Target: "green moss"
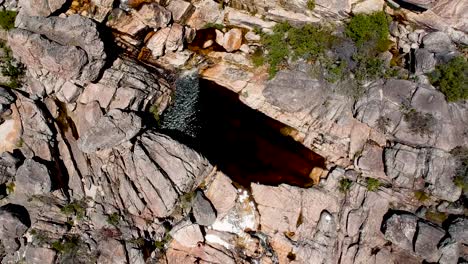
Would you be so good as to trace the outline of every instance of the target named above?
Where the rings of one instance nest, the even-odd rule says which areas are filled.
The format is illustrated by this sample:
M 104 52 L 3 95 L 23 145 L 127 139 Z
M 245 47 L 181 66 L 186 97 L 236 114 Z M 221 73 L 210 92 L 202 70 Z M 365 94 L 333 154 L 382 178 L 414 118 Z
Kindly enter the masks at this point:
M 6 30 L 10 30 L 10 29 L 14 28 L 14 24 L 17 13 L 18 12 L 14 11 L 4 10 L 5 11 L 0 11 L 0 27 Z
M 414 192 L 414 195 L 417 200 L 421 202 L 425 202 L 429 200 L 430 198 L 429 194 L 428 194 L 423 190 L 419 190 Z
M 367 190 L 370 191 L 374 192 L 375 191 L 381 186 L 381 182 L 377 179 L 371 178 L 367 178 L 366 180 L 367 186 Z
M 388 49 L 389 44 L 391 43 L 388 38 L 389 36 L 389 26 L 390 20 L 385 13 L 381 11 L 371 14 L 358 14 L 352 17 L 346 27 L 345 31 L 346 35 L 352 39 L 357 45 L 361 49 L 365 49 L 372 52 L 382 52 Z
M 432 84 L 438 87 L 441 91 L 446 97 L 449 102 L 455 102 L 460 100 L 464 100 L 468 99 L 468 62 L 466 58 L 460 56 L 456 57 L 445 64 L 437 65 L 435 71 L 429 74 L 429 78 Z
M 313 10 L 314 10 L 316 5 L 315 0 L 308 0 L 307 3 L 307 8 L 312 11 Z
M 344 178 L 339 181 L 339 188 L 340 192 L 344 193 L 348 192 L 351 187 L 353 183 L 354 182 L 349 179 Z
M 77 217 L 77 219 L 81 219 L 84 218 L 86 210 L 86 203 L 87 202 L 79 200 L 81 201 L 74 201 L 68 204 L 61 208 L 61 212 L 65 214 L 66 215 L 71 216 L 73 215 Z
M 117 226 L 119 224 L 120 220 L 120 215 L 117 213 L 115 212 L 113 213 L 109 215 L 108 215 L 107 219 L 107 223 L 111 224 L 109 225 Z
M 429 220 L 433 222 L 442 223 L 448 218 L 448 215 L 446 213 L 430 210 L 428 210 L 425 215 L 425 217 Z
M 223 30 L 225 26 L 222 24 L 215 23 L 209 22 L 205 24 L 202 28 L 203 29 L 207 29 L 212 28 L 220 30 Z

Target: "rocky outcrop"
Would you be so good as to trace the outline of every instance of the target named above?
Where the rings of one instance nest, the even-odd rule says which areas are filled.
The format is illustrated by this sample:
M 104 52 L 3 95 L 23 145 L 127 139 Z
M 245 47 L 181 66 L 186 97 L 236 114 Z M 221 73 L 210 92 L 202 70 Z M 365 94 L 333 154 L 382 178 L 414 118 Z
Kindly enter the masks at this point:
M 21 206 L 13 204 L 8 204 L 0 207 L 0 219 L 1 223 L 0 230 L 0 244 L 6 253 L 11 253 L 17 250 L 19 247 L 18 239 L 25 233 L 31 224 L 27 211 Z
M 44 0 L 38 0 L 34 1 L 24 0 L 19 0 L 19 4 L 23 10 L 21 11 L 30 16 L 39 16 L 46 17 L 50 15 L 61 8 L 62 8 L 66 1 L 62 0 L 50 0 L 52 1 Z
M 78 145 L 81 151 L 85 153 L 90 153 L 111 148 L 131 139 L 139 133 L 142 127 L 142 123 L 141 118 L 131 113 L 125 113 L 116 109 L 110 111 L 97 122 L 96 126 L 92 127 L 81 136 L 78 142 Z
M 437 262 L 440 258 L 442 253 L 439 247 L 442 238 L 446 235 L 444 230 L 420 220 L 416 216 L 409 214 L 405 214 L 393 213 L 385 222 L 384 227 L 385 237 L 397 246 L 430 262 Z
M 54 87 L 54 82 L 74 81 L 85 83 L 96 80 L 105 62 L 106 56 L 104 49 L 104 45 L 100 38 L 95 23 L 90 20 L 78 15 L 74 15 L 67 18 L 52 17 L 48 18 L 40 17 L 19 16 L 17 24 L 18 28 L 9 32 L 9 41 L 15 55 L 19 57 L 22 62 L 26 64 L 35 78 L 40 81 L 45 90 L 46 87 Z

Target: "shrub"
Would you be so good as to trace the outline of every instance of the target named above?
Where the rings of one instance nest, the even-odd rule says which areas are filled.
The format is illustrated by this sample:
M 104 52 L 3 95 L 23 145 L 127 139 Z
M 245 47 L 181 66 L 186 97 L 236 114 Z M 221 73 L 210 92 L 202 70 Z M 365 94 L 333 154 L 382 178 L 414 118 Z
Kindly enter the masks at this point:
M 254 53 L 253 53 L 251 57 L 253 65 L 256 67 L 260 67 L 260 66 L 264 65 L 265 61 L 265 59 L 264 54 L 262 49 L 258 48 L 259 49 L 256 49 Z
M 315 9 L 316 3 L 315 5 L 315 0 L 308 0 L 307 4 L 307 8 L 312 11 L 313 10 Z
M 293 53 L 295 59 L 299 58 L 312 59 L 317 59 L 331 44 L 334 38 L 331 34 L 331 32 L 325 29 L 311 24 L 307 24 L 301 28 L 295 28 L 293 27 L 288 30 L 288 35 L 287 42 L 290 46 Z
M 424 114 L 414 109 L 410 109 L 405 112 L 403 116 L 405 121 L 408 123 L 410 131 L 414 133 L 417 133 L 421 135 L 429 134 L 433 132 L 433 128 L 436 122 L 436 121 L 433 115 L 429 113 Z
M 119 224 L 120 220 L 120 215 L 117 213 L 115 212 L 110 215 L 108 215 L 107 222 L 108 223 L 111 225 L 116 226 Z
M 288 45 L 285 42 L 285 35 L 291 27 L 288 23 L 278 23 L 273 29 L 273 34 L 262 34 L 262 42 L 268 52 L 266 56 L 266 61 L 270 64 L 269 72 L 271 78 L 278 72 L 278 68 L 281 63 L 287 58 L 290 53 Z
M 85 201 L 75 201 L 68 204 L 61 208 L 61 212 L 67 215 L 75 215 L 78 219 L 82 219 L 85 215 L 86 208 L 86 204 Z
M 13 58 L 11 49 L 2 42 L 0 42 L 0 49 L 4 49 L 5 55 L 0 65 L 1 67 L 1 72 L 3 76 L 10 77 L 10 83 L 1 83 L 10 88 L 16 89 L 20 87 L 21 83 L 21 80 L 25 73 L 25 66 Z
M 381 11 L 371 14 L 358 14 L 352 17 L 345 29 L 345 34 L 349 37 L 357 44 L 358 48 L 365 49 L 372 52 L 382 52 L 388 49 L 390 42 L 388 38 L 389 34 L 389 22 L 390 22 L 385 13 Z
M 466 58 L 460 56 L 456 57 L 445 64 L 437 65 L 435 71 L 429 74 L 429 78 L 432 84 L 438 87 L 441 91 L 446 97 L 449 102 L 453 102 L 468 99 L 468 63 Z
M 340 192 L 344 193 L 348 192 L 351 187 L 353 183 L 350 179 L 349 179 L 344 178 L 339 181 L 339 188 Z
M 380 59 L 376 57 L 372 57 L 359 54 L 355 54 L 352 59 L 357 63 L 357 67 L 353 71 L 356 80 L 360 82 L 367 80 L 371 80 L 379 78 L 383 76 L 385 69 L 384 62 Z
M 367 190 L 370 191 L 375 192 L 373 191 L 379 190 L 377 189 L 381 186 L 381 182 L 377 179 L 371 178 L 367 178 L 366 182 L 367 184 Z
M 10 30 L 10 29 L 14 28 L 14 24 L 17 13 L 18 12 L 14 11 L 4 10 L 5 11 L 0 11 L 0 27 L 6 30 Z
M 265 61 L 270 65 L 269 73 L 272 78 L 277 72 L 282 64 L 286 62 L 288 58 L 296 59 L 303 58 L 309 60 L 315 60 L 319 58 L 331 44 L 334 38 L 331 34 L 331 31 L 324 28 L 309 24 L 299 28 L 292 27 L 289 23 L 285 22 L 276 25 L 273 29 L 273 34 L 261 34 L 262 38 L 262 44 L 267 52 L 265 55 Z

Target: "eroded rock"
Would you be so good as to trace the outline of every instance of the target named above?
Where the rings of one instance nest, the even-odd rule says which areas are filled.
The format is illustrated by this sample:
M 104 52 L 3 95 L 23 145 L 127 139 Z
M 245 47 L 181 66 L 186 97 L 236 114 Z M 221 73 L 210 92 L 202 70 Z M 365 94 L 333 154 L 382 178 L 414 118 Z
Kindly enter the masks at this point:
M 142 119 L 133 113 L 126 113 L 116 109 L 113 109 L 100 119 L 96 125 L 90 129 L 80 137 L 78 144 L 81 150 L 85 153 L 90 153 L 111 148 L 131 139 L 139 133 L 142 127 Z

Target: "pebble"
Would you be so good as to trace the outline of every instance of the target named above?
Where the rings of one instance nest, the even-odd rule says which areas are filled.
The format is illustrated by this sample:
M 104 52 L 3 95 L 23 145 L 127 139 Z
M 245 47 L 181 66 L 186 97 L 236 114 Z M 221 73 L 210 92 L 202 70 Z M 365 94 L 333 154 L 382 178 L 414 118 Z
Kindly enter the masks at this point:
M 405 43 L 401 48 L 402 48 L 403 53 L 409 53 L 411 49 L 411 46 L 409 44 Z
M 206 49 L 207 48 L 213 45 L 214 43 L 214 41 L 212 40 L 208 40 L 203 44 L 202 48 Z
M 418 49 L 419 48 L 419 44 L 417 43 L 412 43 L 411 45 L 411 49 Z
M 408 34 L 408 38 L 411 42 L 416 43 L 414 42 L 418 42 L 419 37 L 417 33 L 413 32 L 412 32 Z

